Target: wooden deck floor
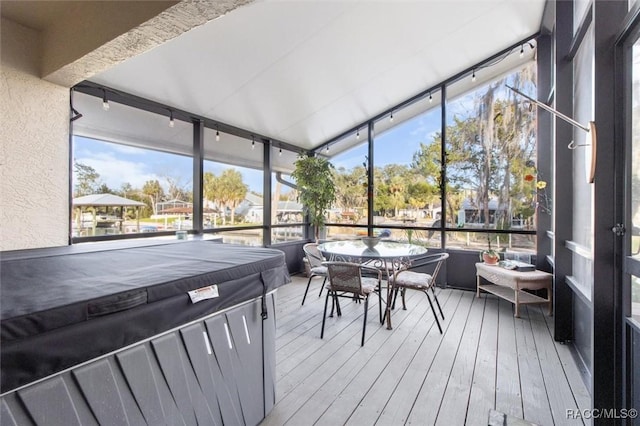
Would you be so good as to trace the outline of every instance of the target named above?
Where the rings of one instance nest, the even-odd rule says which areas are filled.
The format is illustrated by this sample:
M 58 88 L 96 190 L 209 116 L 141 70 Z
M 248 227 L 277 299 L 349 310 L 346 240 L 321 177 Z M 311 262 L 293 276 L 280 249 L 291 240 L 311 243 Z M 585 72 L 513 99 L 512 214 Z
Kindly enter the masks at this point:
M 491 295 L 484 295 L 478 300 L 473 292 L 447 289 L 439 290 L 438 296 L 444 310 L 443 335 L 439 333 L 426 297 L 418 292 L 408 292 L 406 312 L 398 305 L 392 315 L 394 329 L 389 331 L 378 323 L 378 297 L 371 297 L 365 346 L 360 346 L 364 305 L 342 300 L 343 317 L 327 318 L 324 340 L 320 336 L 324 297 L 317 297 L 322 278 L 314 278 L 304 306 L 300 305 L 307 279 L 301 275 L 278 291 L 276 314 L 277 386 L 276 406 L 261 425 L 432 425 L 486 425 L 490 408 L 542 425 L 584 424 L 581 419 L 567 419 L 567 409 L 585 409 L 590 407 L 590 396 L 580 377 L 568 347 L 554 342 L 551 336 L 552 323 L 539 307 L 524 307 L 520 320 L 513 317 L 512 305 Z

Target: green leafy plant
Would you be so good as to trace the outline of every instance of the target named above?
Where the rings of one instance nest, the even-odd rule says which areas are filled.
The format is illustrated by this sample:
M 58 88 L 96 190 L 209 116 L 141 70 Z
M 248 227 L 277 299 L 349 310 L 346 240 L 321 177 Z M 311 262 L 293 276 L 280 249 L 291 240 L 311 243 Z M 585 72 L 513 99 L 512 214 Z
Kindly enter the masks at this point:
M 296 181 L 299 192 L 299 199 L 308 214 L 310 223 L 315 227 L 315 238 L 318 242 L 320 229 L 325 223 L 325 217 L 326 211 L 330 208 L 336 197 L 332 171 L 334 166 L 325 158 L 306 155 L 301 155 L 295 163 L 295 169 L 291 175 Z
M 413 233 L 413 229 L 408 228 L 406 229 L 405 230 L 407 236 L 408 242 L 410 245 L 412 242 Z

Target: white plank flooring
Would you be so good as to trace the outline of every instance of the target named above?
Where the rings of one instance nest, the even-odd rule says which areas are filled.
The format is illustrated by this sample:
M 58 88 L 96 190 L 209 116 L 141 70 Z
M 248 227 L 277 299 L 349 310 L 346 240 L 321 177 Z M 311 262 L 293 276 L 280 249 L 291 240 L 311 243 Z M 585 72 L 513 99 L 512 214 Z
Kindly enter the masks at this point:
M 319 338 L 325 297 L 317 297 L 322 278 L 314 278 L 304 306 L 300 305 L 307 280 L 305 276 L 295 276 L 292 283 L 278 289 L 276 313 L 276 355 L 277 363 L 276 406 L 261 425 L 431 425 L 486 425 L 490 408 L 539 425 L 582 425 L 582 420 L 567 419 L 567 409 L 589 409 L 590 396 L 573 361 L 569 348 L 552 340 L 553 321 L 536 305 L 521 308 L 521 318 L 513 318 L 513 305 L 487 293 L 476 299 L 474 292 L 446 289 L 437 291 L 444 312 L 443 335 L 439 333 L 426 297 L 420 292 L 407 292 L 407 310 L 402 310 L 400 299 L 392 315 L 393 330 L 388 330 L 378 322 L 378 299 L 374 296 L 370 299 L 365 346 L 360 346 L 364 306 L 341 298 L 342 317 L 327 318 L 324 339 Z

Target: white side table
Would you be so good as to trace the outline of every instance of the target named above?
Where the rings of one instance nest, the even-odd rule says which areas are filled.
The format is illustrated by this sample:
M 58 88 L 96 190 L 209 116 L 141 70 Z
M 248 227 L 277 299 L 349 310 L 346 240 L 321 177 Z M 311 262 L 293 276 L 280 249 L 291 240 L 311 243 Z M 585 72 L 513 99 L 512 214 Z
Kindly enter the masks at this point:
M 552 274 L 538 270 L 526 272 L 506 269 L 497 265 L 491 265 L 483 263 L 476 263 L 477 277 L 477 289 L 476 296 L 480 297 L 481 290 L 491 293 L 514 304 L 515 306 L 515 318 L 520 316 L 519 309 L 520 305 L 527 304 L 547 304 L 549 315 L 553 314 L 552 289 Z M 547 299 L 522 290 L 539 290 L 546 289 Z M 490 282 L 488 283 L 481 283 L 481 277 Z

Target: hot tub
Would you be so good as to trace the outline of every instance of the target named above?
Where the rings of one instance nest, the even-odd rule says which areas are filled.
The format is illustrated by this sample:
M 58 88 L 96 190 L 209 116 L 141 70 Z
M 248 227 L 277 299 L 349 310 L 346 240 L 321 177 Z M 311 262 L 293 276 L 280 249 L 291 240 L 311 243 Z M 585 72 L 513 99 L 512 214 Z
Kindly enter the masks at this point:
M 23 415 L 51 422 L 52 408 L 59 424 L 112 423 L 114 412 L 126 420 L 137 419 L 152 424 L 162 418 L 171 425 L 173 421 L 189 423 L 190 418 L 209 424 L 226 423 L 257 424 L 273 406 L 275 357 L 274 290 L 289 280 L 283 253 L 278 250 L 221 244 L 211 241 L 196 240 L 146 244 L 135 247 L 101 244 L 20 251 L 2 253 L 0 268 L 1 296 L 0 300 L 2 424 L 11 424 L 6 415 L 16 419 Z M 105 397 L 118 407 L 102 413 Z M 193 295 L 206 295 L 203 300 L 193 302 Z M 207 382 L 213 395 L 205 391 Z

